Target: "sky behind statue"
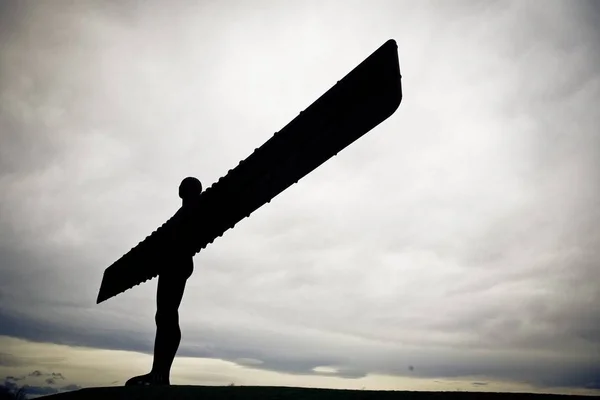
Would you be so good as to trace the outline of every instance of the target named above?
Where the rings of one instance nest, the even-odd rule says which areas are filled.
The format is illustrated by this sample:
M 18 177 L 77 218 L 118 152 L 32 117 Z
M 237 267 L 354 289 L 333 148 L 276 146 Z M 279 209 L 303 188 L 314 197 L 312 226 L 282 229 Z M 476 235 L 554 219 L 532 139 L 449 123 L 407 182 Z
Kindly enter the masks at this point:
M 468 2 L 331 2 L 184 2 L 166 7 L 159 2 L 120 2 L 109 5 L 19 2 L 1 4 L 0 8 L 0 375 L 46 387 L 122 385 L 126 377 L 145 372 L 153 345 L 156 281 L 144 284 L 99 307 L 93 303 L 104 268 L 168 218 L 180 206 L 173 192 L 183 176 L 194 175 L 208 186 L 272 135 L 390 37 L 398 42 L 404 93 L 403 104 L 390 119 L 272 201 L 195 257 L 195 273 L 188 281 L 180 316 L 183 338 L 171 375 L 173 384 L 275 384 L 354 388 L 575 391 L 600 387 L 600 319 L 595 309 L 600 302 L 599 127 L 600 76 L 598 8 L 593 2 L 546 1 Z

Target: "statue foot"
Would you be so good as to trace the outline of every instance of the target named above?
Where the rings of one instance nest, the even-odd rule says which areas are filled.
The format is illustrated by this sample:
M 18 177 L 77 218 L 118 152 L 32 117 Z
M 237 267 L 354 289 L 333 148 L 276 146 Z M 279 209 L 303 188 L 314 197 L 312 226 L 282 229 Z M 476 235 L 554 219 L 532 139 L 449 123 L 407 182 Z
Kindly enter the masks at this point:
M 166 385 L 170 385 L 168 377 L 164 378 L 166 377 L 151 372 L 151 373 L 139 376 L 134 377 L 128 380 L 125 384 L 125 386 L 151 386 Z

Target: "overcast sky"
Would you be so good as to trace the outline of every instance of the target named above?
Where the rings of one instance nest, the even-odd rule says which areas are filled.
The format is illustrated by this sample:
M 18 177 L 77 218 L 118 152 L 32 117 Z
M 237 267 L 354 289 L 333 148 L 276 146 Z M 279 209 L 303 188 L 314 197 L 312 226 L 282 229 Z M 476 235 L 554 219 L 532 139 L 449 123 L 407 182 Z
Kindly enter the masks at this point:
M 193 174 L 208 187 L 320 96 L 386 40 L 397 40 L 404 94 L 403 103 L 392 117 L 277 197 L 194 258 L 195 264 L 180 310 L 183 337 L 171 380 L 176 384 L 270 384 L 358 388 L 569 391 L 600 389 L 600 236 L 600 52 L 599 7 L 594 1 L 310 1 L 297 1 L 53 2 L 3 1 L 0 8 L 0 375 L 37 385 L 53 373 L 64 376 L 46 387 L 117 385 L 150 369 L 153 343 L 156 279 L 96 306 L 95 301 L 104 269 L 171 216 L 181 204 L 176 191 L 182 178 Z

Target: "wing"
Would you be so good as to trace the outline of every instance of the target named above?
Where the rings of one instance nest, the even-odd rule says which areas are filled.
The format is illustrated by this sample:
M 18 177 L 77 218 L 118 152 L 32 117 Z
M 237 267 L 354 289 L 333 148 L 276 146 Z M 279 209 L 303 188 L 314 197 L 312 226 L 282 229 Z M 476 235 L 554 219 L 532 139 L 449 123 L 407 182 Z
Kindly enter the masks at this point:
M 313 170 L 392 115 L 400 104 L 402 97 L 401 79 L 396 42 L 390 39 L 295 118 L 239 164 L 202 193 L 197 203 L 184 213 L 182 209 L 149 236 L 105 270 L 97 301 L 99 303 L 158 275 L 161 265 L 167 265 L 174 249 L 194 255 L 236 224 Z M 184 242 L 174 243 L 170 239 L 173 229 Z

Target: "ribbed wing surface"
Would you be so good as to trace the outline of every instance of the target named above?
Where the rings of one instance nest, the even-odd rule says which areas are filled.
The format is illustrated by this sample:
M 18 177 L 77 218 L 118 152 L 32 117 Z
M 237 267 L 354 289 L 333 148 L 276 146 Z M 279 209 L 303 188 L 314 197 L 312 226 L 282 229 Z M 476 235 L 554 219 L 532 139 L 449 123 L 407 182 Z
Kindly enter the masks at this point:
M 158 275 L 161 268 L 167 268 L 174 255 L 192 256 L 236 224 L 323 163 L 393 114 L 402 100 L 401 79 L 396 42 L 390 39 L 305 110 L 230 171 L 202 193 L 197 204 L 180 208 L 171 218 L 149 236 L 105 270 L 97 301 L 99 303 Z

